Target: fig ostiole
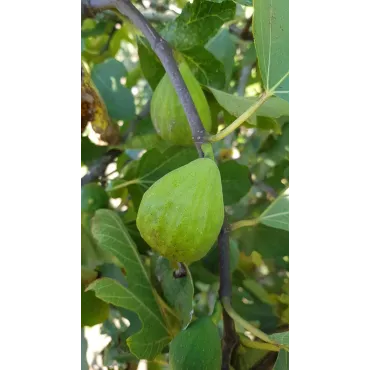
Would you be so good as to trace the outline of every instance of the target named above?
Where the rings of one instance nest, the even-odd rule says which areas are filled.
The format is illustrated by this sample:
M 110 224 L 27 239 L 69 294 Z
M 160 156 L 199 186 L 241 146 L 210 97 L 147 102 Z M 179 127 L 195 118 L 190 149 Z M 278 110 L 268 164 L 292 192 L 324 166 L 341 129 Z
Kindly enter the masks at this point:
M 189 264 L 200 259 L 206 255 L 216 241 L 224 220 L 224 207 L 220 172 L 215 162 L 207 158 L 199 158 L 186 165 L 172 171 L 154 183 L 145 193 L 140 204 L 136 222 L 141 235 L 151 248 L 171 261 Z
M 186 146 L 192 145 L 196 137 L 193 139 L 192 134 L 185 112 L 176 92 L 168 75 L 169 74 L 165 74 L 154 91 L 151 103 L 151 116 L 153 124 L 159 136 L 163 139 L 177 145 Z M 194 76 L 186 63 L 182 62 L 179 66 L 180 72 L 192 98 L 200 118 L 206 131 L 211 132 L 212 124 L 211 112 L 207 100 L 199 83 Z

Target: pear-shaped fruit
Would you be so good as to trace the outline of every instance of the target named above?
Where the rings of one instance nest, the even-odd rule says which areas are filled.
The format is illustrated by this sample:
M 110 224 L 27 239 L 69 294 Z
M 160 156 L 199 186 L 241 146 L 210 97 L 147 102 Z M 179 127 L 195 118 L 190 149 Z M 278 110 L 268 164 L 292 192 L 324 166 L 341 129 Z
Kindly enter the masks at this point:
M 144 195 L 139 208 L 137 218 L 137 226 L 143 239 L 158 253 L 172 261 L 183 262 L 189 264 L 200 259 L 205 256 L 216 240 L 223 223 L 224 213 L 222 188 L 220 175 L 217 165 L 210 158 L 200 158 L 167 174 L 152 185 Z
M 165 74 L 154 91 L 151 103 L 151 115 L 152 121 L 157 132 L 163 139 L 177 145 L 193 145 L 192 133 L 182 105 L 172 84 L 168 75 Z M 205 129 L 209 132 L 212 127 L 211 113 L 205 96 L 200 85 L 190 70 L 186 63 L 181 63 L 179 67 L 180 72 L 193 100 L 201 120 Z
M 170 365 L 172 370 L 219 370 L 221 367 L 221 340 L 216 326 L 209 317 L 203 317 L 190 324 L 188 328 L 178 334 L 170 344 L 169 359 Z

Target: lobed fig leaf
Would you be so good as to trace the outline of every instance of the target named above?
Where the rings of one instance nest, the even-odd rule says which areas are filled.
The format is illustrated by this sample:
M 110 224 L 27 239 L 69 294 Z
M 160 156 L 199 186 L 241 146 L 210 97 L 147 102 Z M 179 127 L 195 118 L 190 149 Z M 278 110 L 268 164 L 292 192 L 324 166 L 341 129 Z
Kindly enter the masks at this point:
M 182 105 L 173 86 L 168 74 L 165 74 L 154 91 L 151 103 L 151 116 L 153 124 L 158 134 L 165 140 L 177 145 L 190 146 L 194 142 L 189 124 Z M 208 132 L 211 131 L 212 125 L 211 113 L 205 96 L 200 85 L 187 65 L 184 61 L 179 67 L 180 72 L 192 98 L 204 127 Z
M 181 262 L 189 264 L 200 259 L 206 255 L 216 240 L 222 226 L 224 218 L 224 209 L 221 180 L 217 164 L 208 158 L 200 158 L 167 174 L 152 185 L 145 193 L 139 207 L 137 218 L 137 226 L 143 239 L 148 243 L 150 247 L 171 261 Z
M 190 324 L 188 328 L 177 335 L 170 344 L 169 359 L 170 365 L 172 370 L 215 370 L 221 368 L 221 342 L 217 327 L 215 325 L 210 317 L 203 317 Z

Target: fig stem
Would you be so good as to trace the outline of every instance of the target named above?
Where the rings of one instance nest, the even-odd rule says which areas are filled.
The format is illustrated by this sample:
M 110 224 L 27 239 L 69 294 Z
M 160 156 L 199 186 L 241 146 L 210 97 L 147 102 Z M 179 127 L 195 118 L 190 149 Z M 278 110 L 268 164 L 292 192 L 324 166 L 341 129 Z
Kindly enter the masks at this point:
M 216 142 L 221 140 L 233 132 L 239 127 L 255 113 L 258 109 L 271 95 L 269 92 L 264 92 L 256 102 L 250 107 L 240 116 L 228 126 L 218 133 L 209 137 L 209 141 L 212 142 Z
M 245 227 L 254 226 L 259 223 L 257 219 L 246 219 L 248 220 L 243 220 L 235 222 L 236 223 L 231 224 L 231 230 L 236 230 L 242 227 Z
M 183 263 L 179 262 L 178 265 L 178 269 L 173 272 L 174 279 L 175 278 L 182 278 L 187 276 L 187 271 L 186 267 Z

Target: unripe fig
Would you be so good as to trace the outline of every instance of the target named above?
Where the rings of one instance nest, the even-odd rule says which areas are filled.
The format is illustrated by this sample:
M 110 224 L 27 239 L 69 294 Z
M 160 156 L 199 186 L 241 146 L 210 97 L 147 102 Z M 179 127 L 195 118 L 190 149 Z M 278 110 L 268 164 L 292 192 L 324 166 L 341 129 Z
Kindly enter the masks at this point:
M 200 259 L 205 256 L 216 240 L 222 226 L 224 217 L 223 198 L 220 174 L 215 162 L 207 158 L 200 158 L 167 174 L 152 185 L 145 193 L 139 207 L 137 218 L 137 226 L 143 239 L 148 243 L 150 247 L 171 261 L 182 262 L 189 264 Z
M 215 326 L 210 317 L 203 317 L 190 324 L 188 328 L 177 335 L 170 344 L 169 359 L 170 365 L 172 370 L 217 370 L 221 368 L 221 342 L 217 327 Z
M 182 145 L 184 146 L 193 144 L 192 133 L 182 105 L 173 86 L 168 74 L 165 74 L 154 91 L 151 103 L 151 116 L 153 124 L 158 134 L 165 140 L 177 145 Z M 200 85 L 185 62 L 181 63 L 179 69 L 182 76 L 192 98 L 204 127 L 208 133 L 211 129 L 212 125 L 211 113 L 205 96 Z

